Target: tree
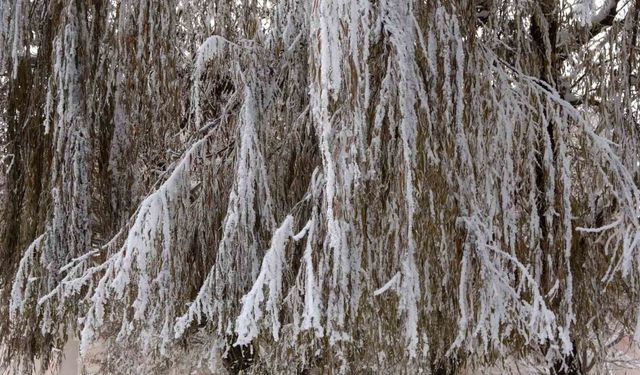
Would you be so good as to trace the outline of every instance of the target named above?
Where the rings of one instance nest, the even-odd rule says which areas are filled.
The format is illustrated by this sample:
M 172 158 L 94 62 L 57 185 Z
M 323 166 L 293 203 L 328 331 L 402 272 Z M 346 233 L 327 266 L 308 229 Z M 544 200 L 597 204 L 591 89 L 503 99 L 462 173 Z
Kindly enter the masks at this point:
M 640 151 L 638 83 L 638 1 L 543 0 L 436 1 L 388 0 L 247 1 L 94 0 L 1 0 L 0 46 L 3 154 L 2 272 L 0 276 L 0 362 L 20 373 L 30 372 L 36 357 L 44 367 L 55 367 L 69 334 L 81 337 L 81 354 L 97 344 L 110 352 L 102 359 L 103 373 L 164 371 L 180 362 L 233 373 L 266 369 L 272 373 L 303 373 L 317 366 L 338 373 L 454 373 L 461 368 L 495 364 L 504 359 L 533 358 L 557 374 L 585 373 L 604 364 L 610 338 L 631 333 L 640 342 Z

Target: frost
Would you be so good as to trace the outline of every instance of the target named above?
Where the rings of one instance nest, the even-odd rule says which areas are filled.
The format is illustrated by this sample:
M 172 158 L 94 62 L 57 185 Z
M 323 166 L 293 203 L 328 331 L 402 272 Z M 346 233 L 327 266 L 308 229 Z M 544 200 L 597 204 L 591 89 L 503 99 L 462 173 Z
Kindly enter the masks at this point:
M 464 5 L 449 0 L 415 1 L 286 0 L 271 2 L 136 1 L 68 2 L 55 6 L 40 0 L 0 0 L 0 89 L 3 163 L 0 198 L 6 208 L 1 235 L 7 267 L 0 275 L 0 292 L 8 318 L 0 321 L 0 345 L 17 344 L 9 366 L 29 373 L 31 357 L 47 359 L 69 336 L 80 336 L 83 355 L 98 343 L 109 350 L 104 368 L 126 366 L 144 374 L 162 371 L 179 362 L 205 364 L 216 373 L 237 358 L 273 374 L 321 367 L 336 373 L 438 372 L 438 367 L 499 361 L 514 353 L 552 366 L 576 353 L 598 361 L 606 357 L 599 343 L 614 322 L 639 338 L 640 324 L 630 328 L 631 314 L 640 314 L 636 295 L 628 292 L 640 276 L 640 212 L 637 74 L 634 3 L 575 1 L 553 8 L 548 2 L 478 1 Z
M 269 292 L 266 301 L 266 309 L 271 320 L 273 340 L 278 340 L 280 327 L 279 316 L 279 308 L 282 291 L 282 274 L 286 244 L 293 235 L 292 229 L 293 217 L 287 216 L 281 225 L 274 233 L 271 247 L 264 256 L 261 270 L 251 290 L 242 299 L 242 308 L 236 323 L 236 330 L 239 335 L 235 345 L 244 345 L 250 343 L 258 334 L 257 322 L 262 318 L 263 314 L 260 305 L 264 301 L 263 286 L 267 286 Z

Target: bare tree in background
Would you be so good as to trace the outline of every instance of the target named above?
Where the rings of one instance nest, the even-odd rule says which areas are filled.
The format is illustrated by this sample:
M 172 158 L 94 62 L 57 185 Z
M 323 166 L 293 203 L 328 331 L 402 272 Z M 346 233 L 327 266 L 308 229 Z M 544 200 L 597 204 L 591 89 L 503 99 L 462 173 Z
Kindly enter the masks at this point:
M 68 337 L 79 336 L 81 355 L 102 347 L 101 373 L 164 373 L 178 365 L 234 373 L 305 373 L 317 367 L 329 373 L 418 373 L 451 374 L 509 361 L 534 360 L 554 374 L 584 374 L 601 369 L 612 342 L 626 334 L 640 341 L 640 186 L 639 0 L 358 0 L 270 1 L 184 0 L 0 0 L 0 118 L 2 145 L 0 252 L 0 369 L 30 374 L 37 358 L 42 368 L 55 368 Z

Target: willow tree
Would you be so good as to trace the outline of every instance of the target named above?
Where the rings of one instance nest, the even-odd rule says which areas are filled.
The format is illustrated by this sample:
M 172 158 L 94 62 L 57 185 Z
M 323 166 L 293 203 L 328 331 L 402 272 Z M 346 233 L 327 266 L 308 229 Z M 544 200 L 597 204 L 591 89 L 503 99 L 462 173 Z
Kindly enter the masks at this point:
M 638 1 L 546 0 L 362 0 L 270 1 L 183 0 L 2 0 L 0 7 L 0 99 L 2 103 L 2 271 L 0 275 L 0 364 L 19 373 L 31 372 L 36 359 L 43 369 L 59 364 L 62 345 L 73 336 L 79 337 L 81 355 L 93 351 L 104 373 L 161 372 L 177 366 L 232 372 L 301 373 L 319 367 L 331 373 L 449 373 L 528 358 L 558 374 L 579 374 L 604 368 L 610 344 L 623 334 L 640 341 L 640 137 Z

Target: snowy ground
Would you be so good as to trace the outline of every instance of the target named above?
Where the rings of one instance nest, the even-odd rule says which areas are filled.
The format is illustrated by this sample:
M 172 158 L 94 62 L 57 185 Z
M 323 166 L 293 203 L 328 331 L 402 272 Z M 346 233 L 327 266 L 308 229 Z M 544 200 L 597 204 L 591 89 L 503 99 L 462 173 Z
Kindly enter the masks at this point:
M 615 363 L 611 365 L 612 369 L 608 375 L 640 375 L 640 349 L 636 346 L 631 346 L 628 340 L 624 340 L 615 348 L 616 352 L 612 354 L 612 358 L 615 358 Z M 79 375 L 81 366 L 77 355 L 79 347 L 78 342 L 71 340 L 65 348 L 65 358 L 62 365 L 60 375 Z M 545 374 L 526 364 L 518 364 L 514 363 L 507 368 L 497 368 L 485 369 L 480 372 L 476 371 L 475 374 L 481 373 L 483 375 L 530 375 Z M 88 366 L 87 370 L 91 373 L 97 374 L 96 370 Z M 467 374 L 472 375 L 473 371 Z

